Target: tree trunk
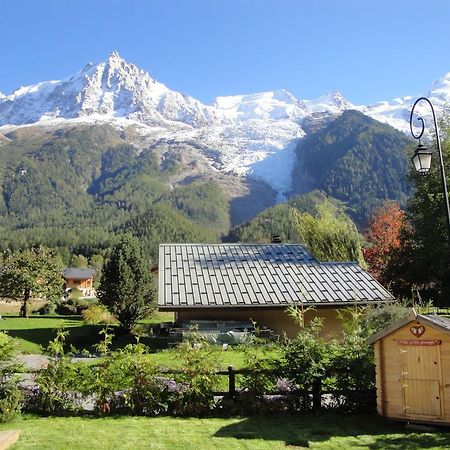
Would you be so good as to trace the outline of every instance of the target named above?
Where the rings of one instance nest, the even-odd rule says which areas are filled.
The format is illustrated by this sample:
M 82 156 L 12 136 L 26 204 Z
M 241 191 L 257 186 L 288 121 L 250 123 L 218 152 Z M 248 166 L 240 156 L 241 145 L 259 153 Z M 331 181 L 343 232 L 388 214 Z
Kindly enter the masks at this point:
M 22 302 L 23 302 L 21 307 L 20 310 L 20 316 L 23 317 L 27 317 L 29 316 L 28 303 L 30 298 L 31 292 L 30 288 L 25 288 L 24 292 L 24 296 Z

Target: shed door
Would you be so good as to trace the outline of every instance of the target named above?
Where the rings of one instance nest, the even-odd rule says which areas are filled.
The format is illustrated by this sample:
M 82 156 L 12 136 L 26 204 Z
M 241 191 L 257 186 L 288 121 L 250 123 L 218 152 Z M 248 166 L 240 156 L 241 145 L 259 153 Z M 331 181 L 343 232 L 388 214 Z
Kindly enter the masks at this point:
M 442 415 L 441 409 L 440 390 L 440 371 L 438 346 L 401 346 L 402 364 L 403 386 L 404 410 L 406 415 L 419 415 L 432 416 L 438 418 Z

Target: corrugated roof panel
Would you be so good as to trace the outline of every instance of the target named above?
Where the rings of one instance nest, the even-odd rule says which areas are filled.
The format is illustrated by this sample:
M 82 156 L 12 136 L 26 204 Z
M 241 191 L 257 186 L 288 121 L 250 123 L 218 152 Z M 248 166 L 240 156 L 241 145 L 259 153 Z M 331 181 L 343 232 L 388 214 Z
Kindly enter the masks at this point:
M 194 305 L 200 305 L 202 304 L 200 292 L 198 285 L 193 285 L 193 289 L 192 294 Z
M 206 284 L 205 287 L 208 300 L 209 304 L 214 305 L 216 305 L 215 297 L 214 292 L 211 285 L 210 284 Z
M 237 299 L 235 293 L 230 293 L 228 294 L 228 298 L 229 300 L 231 305 L 237 305 Z
M 159 306 L 191 305 L 216 306 L 243 304 L 263 306 L 268 305 L 297 303 L 301 301 L 320 304 L 345 302 L 360 301 L 383 301 L 392 299 L 389 293 L 375 280 L 355 263 L 319 263 L 301 245 L 287 244 L 280 245 L 274 244 L 162 244 L 160 248 L 159 265 L 160 272 L 159 287 Z

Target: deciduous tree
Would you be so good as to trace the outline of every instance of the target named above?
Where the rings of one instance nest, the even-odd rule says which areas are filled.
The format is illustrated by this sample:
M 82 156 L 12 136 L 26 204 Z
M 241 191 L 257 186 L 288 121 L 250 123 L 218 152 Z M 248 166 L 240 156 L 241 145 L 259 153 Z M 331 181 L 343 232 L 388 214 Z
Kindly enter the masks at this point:
M 4 254 L 0 265 L 0 296 L 16 300 L 21 300 L 22 304 L 20 312 L 22 317 L 28 317 L 28 312 L 29 301 L 32 296 L 45 298 L 51 300 L 60 297 L 62 293 L 63 280 L 61 274 L 61 268 L 56 257 L 52 251 L 46 248 L 40 246 L 35 248 Z
M 439 161 L 435 150 L 431 169 L 427 175 L 421 177 L 412 167 L 409 177 L 414 188 L 414 192 L 408 203 L 405 223 L 409 224 L 409 228 L 403 228 L 400 235 L 401 245 L 390 260 L 387 270 L 387 275 L 392 282 L 395 294 L 410 297 L 418 293 L 423 301 L 431 301 L 437 306 L 450 306 L 450 246 Z M 448 186 L 450 180 L 450 137 L 449 128 L 444 126 L 441 130 L 442 144 Z
M 366 235 L 369 246 L 363 249 L 363 255 L 365 260 L 369 266 L 369 270 L 373 276 L 383 283 L 388 282 L 385 275 L 386 269 L 394 251 L 400 247 L 400 233 L 401 229 L 404 224 L 405 214 L 396 202 L 386 202 L 376 210 L 371 219 Z

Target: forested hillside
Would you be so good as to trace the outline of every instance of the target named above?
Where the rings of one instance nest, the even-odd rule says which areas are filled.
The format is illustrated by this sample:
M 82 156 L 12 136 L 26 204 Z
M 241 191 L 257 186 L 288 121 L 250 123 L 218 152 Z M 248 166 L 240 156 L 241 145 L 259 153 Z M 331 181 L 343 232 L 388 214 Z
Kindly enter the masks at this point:
M 174 152 L 162 158 L 155 149 L 138 148 L 125 142 L 120 133 L 110 126 L 102 125 L 60 130 L 54 133 L 35 134 L 26 128 L 6 137 L 11 140 L 0 147 L 1 188 L 0 215 L 1 248 L 18 248 L 40 243 L 53 247 L 69 248 L 71 252 L 89 254 L 109 248 L 116 239 L 116 235 L 130 228 L 146 242 L 148 253 L 154 255 L 159 241 L 188 240 L 214 241 L 229 230 L 228 197 L 215 181 L 199 179 L 188 184 L 172 185 L 170 181 L 180 168 L 180 157 Z
M 250 222 L 231 232 L 232 240 L 269 242 L 273 234 L 279 234 L 283 241 L 304 242 L 315 248 L 316 256 L 327 260 L 327 244 L 345 248 L 341 255 L 338 249 L 335 258 L 360 259 L 353 234 L 346 231 L 355 229 L 347 214 L 362 228 L 376 205 L 386 199 L 393 199 L 403 205 L 409 192 L 406 177 L 409 141 L 403 134 L 356 111 L 346 111 L 339 117 L 321 126 L 300 141 L 296 150 L 297 162 L 293 172 L 294 193 L 311 194 L 291 198 L 289 202 L 264 211 L 253 220 L 257 214 L 275 202 L 274 192 L 260 180 L 219 172 L 211 158 L 213 149 L 194 140 L 182 143 L 166 138 L 140 136 L 134 128 L 119 129 L 107 124 L 76 125 L 57 128 L 23 127 L 6 134 L 0 143 L 0 248 L 25 248 L 37 243 L 60 248 L 62 253 L 81 253 L 87 256 L 107 250 L 117 239 L 117 235 L 129 230 L 141 238 L 149 255 L 155 258 L 159 242 L 194 241 L 210 242 L 219 241 L 230 232 L 230 222 L 239 223 L 250 218 Z M 318 248 L 321 239 L 324 248 Z
M 320 261 L 357 261 L 364 265 L 361 249 L 361 240 L 355 225 L 345 212 L 345 206 L 340 202 L 319 191 L 314 191 L 306 195 L 295 197 L 286 203 L 280 204 L 261 213 L 251 221 L 233 230 L 232 237 L 234 241 L 268 243 L 272 241 L 273 236 L 278 236 L 282 242 L 302 243 L 308 247 L 312 254 Z
M 383 200 L 397 200 L 403 207 L 410 192 L 406 176 L 408 168 L 408 148 L 410 141 L 404 134 L 387 125 L 376 121 L 356 111 L 349 110 L 322 129 L 302 139 L 296 149 L 298 162 L 294 172 L 294 190 L 301 193 L 316 188 L 346 203 L 350 209 L 352 217 L 361 225 L 365 224 L 371 213 Z

